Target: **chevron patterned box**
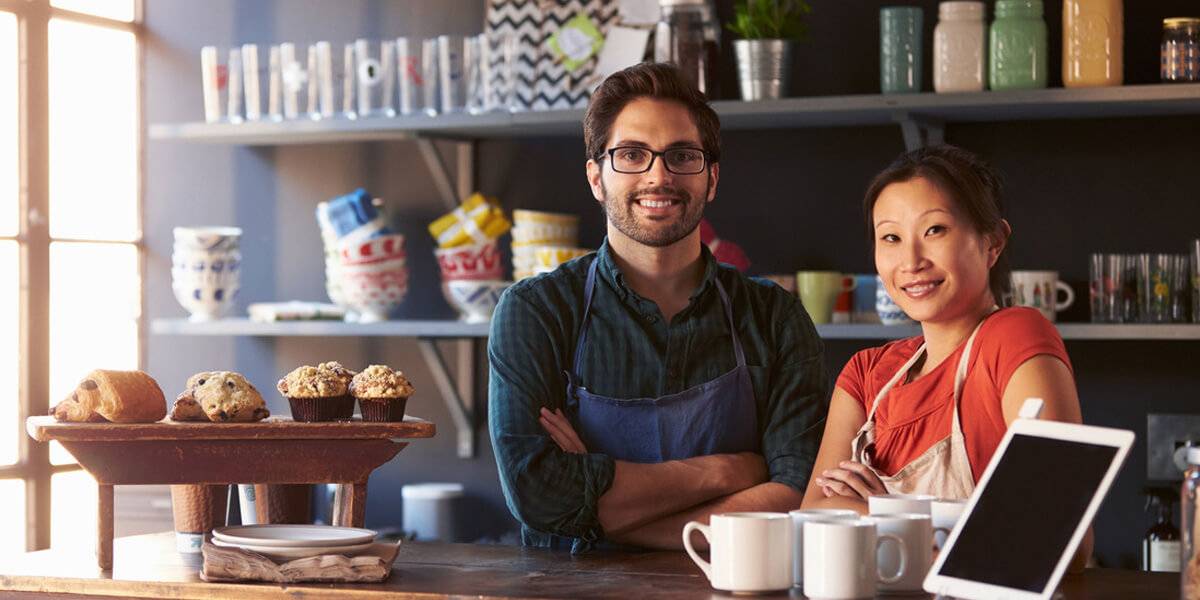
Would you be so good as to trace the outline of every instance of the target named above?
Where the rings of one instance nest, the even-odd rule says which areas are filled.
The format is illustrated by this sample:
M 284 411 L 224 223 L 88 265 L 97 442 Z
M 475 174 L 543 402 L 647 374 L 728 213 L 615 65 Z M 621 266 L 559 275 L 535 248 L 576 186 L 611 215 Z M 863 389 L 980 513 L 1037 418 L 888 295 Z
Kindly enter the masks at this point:
M 514 110 L 548 110 L 586 107 L 592 90 L 599 82 L 595 74 L 596 56 L 592 57 L 572 71 L 561 63 L 548 43 L 564 25 L 580 14 L 586 14 L 596 28 L 605 36 L 610 27 L 617 24 L 619 16 L 617 0 L 488 0 L 485 31 L 490 44 L 498 47 L 507 36 L 515 36 L 518 41 L 514 67 L 516 71 Z M 494 78 L 503 76 L 498 68 L 493 68 Z

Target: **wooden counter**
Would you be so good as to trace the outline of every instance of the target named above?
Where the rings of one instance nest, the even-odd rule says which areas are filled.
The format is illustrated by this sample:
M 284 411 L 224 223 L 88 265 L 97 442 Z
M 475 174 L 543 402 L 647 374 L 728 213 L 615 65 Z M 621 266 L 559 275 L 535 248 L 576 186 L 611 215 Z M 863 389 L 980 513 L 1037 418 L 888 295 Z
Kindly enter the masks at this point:
M 566 553 L 501 546 L 454 544 L 408 543 L 401 547 L 391 578 L 383 584 L 208 584 L 198 580 L 199 555 L 185 557 L 174 550 L 173 532 L 117 539 L 114 569 L 106 572 L 97 568 L 85 549 L 42 551 L 0 561 L 0 595 L 6 598 L 87 597 L 206 599 L 211 598 L 354 598 L 358 599 L 470 597 L 487 598 L 604 598 L 668 599 L 733 597 L 712 590 L 696 566 L 681 552 L 660 552 L 640 554 L 594 553 L 575 558 Z M 1178 576 L 1171 574 L 1099 569 L 1064 579 L 1064 600 L 1178 599 Z M 923 599 L 928 597 L 909 595 L 902 598 Z M 788 595 L 781 593 L 767 597 L 782 598 Z M 802 597 L 797 591 L 791 597 Z

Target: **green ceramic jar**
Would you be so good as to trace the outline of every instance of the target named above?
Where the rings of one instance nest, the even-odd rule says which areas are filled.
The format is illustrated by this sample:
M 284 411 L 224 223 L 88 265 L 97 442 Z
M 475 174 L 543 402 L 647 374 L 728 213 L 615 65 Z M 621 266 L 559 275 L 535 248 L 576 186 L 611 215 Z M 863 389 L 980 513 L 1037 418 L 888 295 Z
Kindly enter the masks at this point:
M 1043 16 L 1043 0 L 997 0 L 995 7 L 995 17 L 990 29 L 989 82 L 992 90 L 1001 90 L 1045 88 L 1047 84 L 1048 62 L 1048 32 Z

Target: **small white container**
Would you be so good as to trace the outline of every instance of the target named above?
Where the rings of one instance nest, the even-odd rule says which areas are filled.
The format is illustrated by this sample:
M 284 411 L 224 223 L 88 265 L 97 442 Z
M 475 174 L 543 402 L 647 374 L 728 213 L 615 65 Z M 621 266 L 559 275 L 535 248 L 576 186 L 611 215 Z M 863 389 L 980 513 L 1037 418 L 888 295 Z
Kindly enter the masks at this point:
M 984 19 L 986 12 L 985 3 L 977 1 L 946 1 L 939 4 L 939 22 L 934 31 L 934 66 L 933 79 L 935 91 L 939 93 L 976 92 L 985 90 L 986 40 L 986 30 Z
M 457 541 L 454 524 L 454 509 L 455 500 L 463 496 L 464 488 L 461 483 L 423 483 L 402 485 L 402 527 L 405 532 L 414 532 L 418 541 L 435 541 L 452 542 Z

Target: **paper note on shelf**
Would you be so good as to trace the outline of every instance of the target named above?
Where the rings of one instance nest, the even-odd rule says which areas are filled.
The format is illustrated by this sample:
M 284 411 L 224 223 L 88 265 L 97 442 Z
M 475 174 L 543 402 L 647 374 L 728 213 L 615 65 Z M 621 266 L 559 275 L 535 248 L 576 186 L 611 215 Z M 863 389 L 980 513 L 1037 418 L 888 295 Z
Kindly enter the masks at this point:
M 610 29 L 606 37 L 605 43 L 599 55 L 595 69 L 595 74 L 601 79 L 625 68 L 642 62 L 650 34 L 649 30 L 637 29 L 627 27 L 615 26 Z

